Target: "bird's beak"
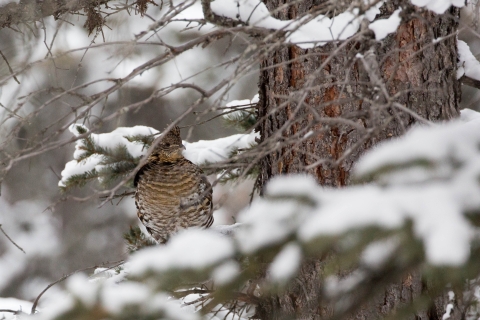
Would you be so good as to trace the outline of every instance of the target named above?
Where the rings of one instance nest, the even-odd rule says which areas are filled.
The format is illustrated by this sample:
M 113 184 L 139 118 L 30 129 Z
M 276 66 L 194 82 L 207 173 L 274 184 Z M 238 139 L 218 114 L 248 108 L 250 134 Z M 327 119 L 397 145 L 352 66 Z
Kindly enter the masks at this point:
M 181 147 L 185 150 L 186 150 L 185 144 L 184 146 L 182 143 Z

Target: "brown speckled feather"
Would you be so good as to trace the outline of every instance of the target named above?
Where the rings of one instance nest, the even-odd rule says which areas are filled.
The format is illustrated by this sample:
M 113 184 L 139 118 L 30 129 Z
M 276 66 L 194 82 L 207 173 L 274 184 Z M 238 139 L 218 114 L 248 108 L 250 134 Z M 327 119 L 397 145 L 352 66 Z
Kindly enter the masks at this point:
M 212 209 L 212 187 L 200 168 L 181 155 L 182 146 L 178 127 L 174 127 L 160 142 L 152 153 L 147 162 L 138 172 L 135 178 L 135 182 L 137 189 L 135 196 L 138 217 L 145 226 L 148 232 L 160 243 L 165 243 L 171 235 L 182 229 L 193 227 L 210 227 L 213 222 Z

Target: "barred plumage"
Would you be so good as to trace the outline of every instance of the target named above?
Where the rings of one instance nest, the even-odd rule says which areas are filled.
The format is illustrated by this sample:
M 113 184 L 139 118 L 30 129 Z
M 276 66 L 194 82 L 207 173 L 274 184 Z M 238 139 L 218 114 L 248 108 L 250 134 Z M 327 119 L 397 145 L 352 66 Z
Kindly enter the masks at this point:
M 182 153 L 183 147 L 179 128 L 176 126 L 163 137 L 159 137 L 160 141 L 149 157 L 146 164 L 137 172 L 134 182 L 137 189 L 135 196 L 138 217 L 145 226 L 148 232 L 160 243 L 166 243 L 170 236 L 182 229 L 193 227 L 210 227 L 213 222 L 212 209 L 212 187 L 199 167 L 183 157 Z

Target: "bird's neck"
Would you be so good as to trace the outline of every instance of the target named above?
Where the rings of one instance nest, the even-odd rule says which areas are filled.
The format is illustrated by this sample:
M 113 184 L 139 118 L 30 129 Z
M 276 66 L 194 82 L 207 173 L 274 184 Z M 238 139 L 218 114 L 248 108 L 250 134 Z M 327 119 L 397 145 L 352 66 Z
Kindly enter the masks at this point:
M 148 162 L 154 162 L 163 165 L 171 165 L 176 164 L 185 160 L 186 159 L 182 156 L 176 155 L 168 156 L 156 154 L 155 153 L 151 155 L 150 155 L 148 159 Z

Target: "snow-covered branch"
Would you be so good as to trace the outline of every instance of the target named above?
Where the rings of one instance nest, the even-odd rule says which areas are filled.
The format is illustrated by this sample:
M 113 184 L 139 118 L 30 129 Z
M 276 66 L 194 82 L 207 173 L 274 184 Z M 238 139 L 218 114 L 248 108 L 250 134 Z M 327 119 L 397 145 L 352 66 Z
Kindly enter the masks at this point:
M 109 133 L 97 134 L 91 133 L 86 138 L 77 140 L 73 156 L 74 160 L 67 163 L 61 174 L 62 178 L 59 182 L 59 187 L 66 188 L 73 186 L 83 185 L 91 180 L 96 180 L 103 185 L 119 177 L 125 177 L 134 169 L 141 157 L 147 153 L 148 148 L 154 139 L 160 133 L 155 129 L 144 126 L 137 126 L 129 128 L 121 127 Z M 183 142 L 186 148 L 184 155 L 187 159 L 199 165 L 216 163 L 228 160 L 234 150 L 249 148 L 256 144 L 255 139 L 257 135 L 253 132 L 249 134 L 239 134 L 213 140 L 201 140 L 193 143 Z M 69 129 L 76 137 L 88 132 L 88 128 L 79 124 L 73 124 Z
M 302 175 L 277 177 L 267 185 L 265 197 L 255 199 L 250 207 L 243 211 L 232 234 L 226 236 L 217 230 L 187 230 L 173 237 L 166 245 L 149 247 L 133 254 L 114 281 L 99 281 L 97 276 L 94 285 L 79 277 L 70 281 L 68 287 L 74 298 L 67 309 L 53 315 L 44 314 L 41 319 L 56 319 L 76 309 L 79 302 L 92 312 L 100 307 L 115 320 L 115 315 L 126 312 L 128 306 L 135 306 L 135 316 L 174 309 L 183 304 L 192 308 L 171 313 L 185 317 L 184 312 L 201 309 L 211 317 L 214 308 L 231 308 L 231 298 L 242 296 L 245 306 L 257 301 L 273 290 L 279 290 L 294 277 L 305 259 L 327 255 L 334 252 L 340 254 L 333 264 L 349 262 L 354 269 L 347 277 L 339 279 L 333 269 L 325 274 L 325 299 L 344 299 L 347 295 L 370 294 L 382 283 L 382 276 L 401 279 L 405 270 L 421 267 L 433 270 L 450 267 L 464 274 L 478 262 L 479 247 L 475 243 L 480 202 L 478 195 L 480 191 L 480 114 L 466 109 L 459 120 L 444 124 L 414 127 L 405 136 L 383 143 L 363 156 L 356 167 L 355 176 L 359 184 L 341 189 L 331 189 L 320 187 L 312 177 Z M 250 282 L 259 272 L 268 274 L 261 282 L 255 282 L 253 290 Z M 441 281 L 452 285 L 463 278 L 445 276 Z M 158 300 L 158 308 L 150 309 L 146 306 Z M 346 301 L 341 312 L 347 312 L 351 306 Z M 167 295 L 179 296 L 181 300 L 169 299 Z M 110 135 L 119 136 L 123 129 Z M 198 317 L 202 313 L 187 316 Z
M 241 23 L 250 27 L 281 31 L 286 33 L 285 43 L 294 44 L 304 49 L 325 45 L 333 41 L 347 40 L 359 31 L 362 19 L 368 19 L 371 23 L 370 28 L 375 34 L 376 40 L 382 40 L 387 35 L 396 31 L 401 21 L 399 15 L 401 9 L 396 10 L 388 19 L 382 19 L 372 22 L 380 11 L 380 7 L 384 4 L 384 1 L 366 0 L 360 1 L 361 5 L 357 7 L 354 5 L 347 10 L 338 14 L 331 18 L 326 15 L 314 13 L 292 20 L 282 20 L 272 17 L 265 4 L 258 0 L 220 0 L 214 1 L 202 0 L 203 11 L 209 22 L 226 27 Z M 424 7 L 439 14 L 443 13 L 451 6 L 462 7 L 466 4 L 460 0 L 425 1 L 417 0 L 412 0 L 412 3 L 420 7 Z

